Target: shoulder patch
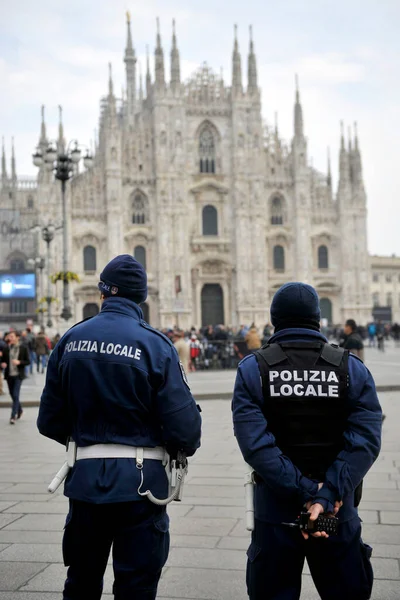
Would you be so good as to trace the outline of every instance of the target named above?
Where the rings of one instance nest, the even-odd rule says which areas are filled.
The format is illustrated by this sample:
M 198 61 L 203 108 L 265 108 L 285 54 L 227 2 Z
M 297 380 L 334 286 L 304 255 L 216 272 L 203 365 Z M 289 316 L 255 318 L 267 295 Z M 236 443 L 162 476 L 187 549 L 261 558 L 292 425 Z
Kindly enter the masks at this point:
M 139 322 L 142 327 L 154 333 L 160 337 L 171 346 L 175 347 L 174 346 L 170 339 L 161 332 L 156 329 L 152 327 L 146 322 L 144 320 L 140 320 Z
M 184 382 L 190 391 L 190 388 L 186 373 L 183 366 L 182 362 L 179 362 L 179 364 L 182 376 Z

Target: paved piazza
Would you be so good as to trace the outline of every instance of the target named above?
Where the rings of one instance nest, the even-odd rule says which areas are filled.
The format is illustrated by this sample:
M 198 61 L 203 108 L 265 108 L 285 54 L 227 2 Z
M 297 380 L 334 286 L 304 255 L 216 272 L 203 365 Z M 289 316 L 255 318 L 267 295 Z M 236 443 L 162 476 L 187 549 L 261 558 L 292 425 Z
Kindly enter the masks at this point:
M 230 402 L 226 400 L 203 400 L 203 446 L 192 460 L 182 503 L 173 503 L 169 510 L 171 518 L 171 553 L 159 587 L 159 598 L 181 600 L 245 600 L 245 554 L 249 539 L 243 520 L 243 462 L 232 433 Z M 61 541 L 67 503 L 61 492 L 54 496 L 47 495 L 46 486 L 64 460 L 63 447 L 38 435 L 35 424 L 37 407 L 26 408 L 22 420 L 13 427 L 8 426 L 8 409 L 0 410 L 0 600 L 49 600 L 59 598 L 65 574 L 61 552 Z M 386 392 L 379 395 L 386 415 L 381 455 L 366 480 L 360 513 L 364 523 L 364 539 L 375 548 L 373 560 L 376 578 L 372 600 L 400 600 L 400 403 L 399 392 Z M 400 383 L 400 351 L 393 348 L 385 356 L 372 350 L 366 359 L 378 382 L 388 376 Z M 22 398 L 38 396 L 43 382 L 42 376 L 24 382 Z M 302 600 L 314 600 L 319 598 L 307 572 L 304 576 Z M 202 389 L 199 380 L 203 374 L 206 387 L 211 384 L 214 375 L 198 373 L 191 377 L 194 389 Z M 111 597 L 112 569 L 109 564 L 106 575 L 104 597 Z M 228 373 L 215 373 L 216 380 L 234 378 Z

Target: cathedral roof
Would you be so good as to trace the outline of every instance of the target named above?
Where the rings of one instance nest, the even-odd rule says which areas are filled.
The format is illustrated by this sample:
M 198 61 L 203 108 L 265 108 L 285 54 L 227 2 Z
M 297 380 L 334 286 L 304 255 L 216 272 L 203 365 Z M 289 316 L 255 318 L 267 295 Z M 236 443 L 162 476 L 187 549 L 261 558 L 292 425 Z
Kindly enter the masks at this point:
M 192 75 L 186 83 L 186 95 L 190 102 L 208 102 L 217 101 L 225 97 L 225 88 L 222 76 L 218 75 L 204 62 Z

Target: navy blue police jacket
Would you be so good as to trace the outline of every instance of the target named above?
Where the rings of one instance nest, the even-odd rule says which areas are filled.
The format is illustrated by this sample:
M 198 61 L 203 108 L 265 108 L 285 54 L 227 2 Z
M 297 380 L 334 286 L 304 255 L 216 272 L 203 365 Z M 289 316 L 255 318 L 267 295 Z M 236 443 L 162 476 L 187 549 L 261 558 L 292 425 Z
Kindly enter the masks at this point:
M 145 323 L 140 307 L 129 299 L 114 297 L 105 300 L 98 315 L 71 328 L 59 341 L 49 359 L 45 387 L 42 395 L 37 423 L 40 433 L 64 445 L 70 435 L 79 447 L 109 443 L 140 447 L 166 446 L 171 452 L 181 449 L 190 457 L 200 445 L 201 419 L 198 408 L 192 396 L 173 344 L 162 334 Z M 65 495 L 70 498 L 93 503 L 109 503 L 141 500 L 137 490 L 140 484 L 140 475 L 135 459 L 126 458 L 120 459 L 79 459 L 68 475 L 64 488 Z M 149 489 L 156 497 L 165 498 L 168 492 L 168 483 L 164 467 L 160 461 L 145 458 L 143 470 L 144 480 L 142 491 Z
M 326 511 L 331 511 L 336 500 L 344 502 L 337 516 L 342 522 L 350 520 L 358 514 L 354 504 L 354 490 L 362 480 L 379 454 L 381 442 L 382 413 L 372 376 L 364 364 L 356 357 L 350 354 L 348 364 L 349 382 L 347 398 L 349 405 L 349 415 L 343 437 L 343 449 L 326 473 L 322 488 L 318 491 L 318 481 L 305 477 L 292 462 L 276 445 L 274 436 L 269 430 L 263 411 L 264 400 L 260 373 L 256 357 L 253 353 L 240 362 L 237 373 L 232 404 L 234 432 L 245 461 L 257 472 L 261 480 L 255 487 L 255 519 L 274 524 L 293 521 L 298 515 L 304 503 L 310 500 L 321 503 Z M 285 329 L 274 335 L 268 343 L 328 340 L 318 332 L 306 329 Z M 336 407 L 332 403 L 332 412 Z

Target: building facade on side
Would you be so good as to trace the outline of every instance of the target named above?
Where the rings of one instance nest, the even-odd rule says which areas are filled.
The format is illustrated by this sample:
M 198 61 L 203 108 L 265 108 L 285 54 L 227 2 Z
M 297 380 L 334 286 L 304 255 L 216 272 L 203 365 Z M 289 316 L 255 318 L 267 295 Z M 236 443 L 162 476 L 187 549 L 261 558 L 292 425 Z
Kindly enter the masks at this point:
M 143 311 L 153 326 L 162 328 L 178 324 L 181 328 L 211 324 L 237 325 L 254 322 L 260 326 L 269 320 L 268 306 L 275 291 L 286 281 L 299 280 L 314 284 L 321 298 L 322 316 L 335 325 L 350 317 L 365 325 L 371 318 L 370 263 L 367 247 L 367 209 L 357 131 L 346 144 L 342 128 L 338 188 L 334 193 L 329 162 L 327 175 L 320 174 L 309 162 L 298 85 L 295 94 L 293 138 L 285 145 L 277 129 L 263 124 L 255 51 L 251 37 L 247 62 L 247 86 L 243 83 L 241 58 L 236 33 L 232 57 L 232 79 L 230 87 L 204 63 L 186 83 L 181 81 L 177 35 L 173 30 L 169 82 L 166 81 L 163 49 L 159 29 L 156 39 L 154 79 L 151 75 L 148 61 L 144 87 L 137 75 L 137 61 L 128 18 L 125 55 L 126 89 L 121 99 L 115 96 L 111 68 L 107 94 L 101 101 L 100 122 L 93 169 L 76 174 L 68 186 L 68 223 L 71 271 L 78 273 L 82 282 L 71 285 L 75 322 L 99 310 L 98 278 L 102 267 L 118 253 L 130 253 L 147 267 L 150 294 Z M 15 164 L 9 176 L 3 150 L 0 202 L 0 216 L 10 210 L 24 220 L 19 238 L 31 239 L 29 248 L 2 234 L 1 269 L 9 268 L 16 252 L 23 259 L 45 251 L 38 229 L 26 233 L 29 226 L 61 223 L 60 185 L 43 166 L 30 190 L 17 178 Z M 62 269 L 61 233 L 59 229 L 51 246 L 50 273 Z M 43 110 L 39 146 L 44 153 L 48 144 Z M 64 131 L 60 120 L 59 147 L 64 143 Z M 62 290 L 54 287 L 54 296 L 61 298 Z M 0 309 L 6 314 L 4 302 Z
M 390 256 L 378 256 L 374 255 L 370 257 L 371 275 L 372 310 L 373 316 L 376 321 L 380 320 L 385 322 L 400 323 L 400 257 L 394 255 Z

